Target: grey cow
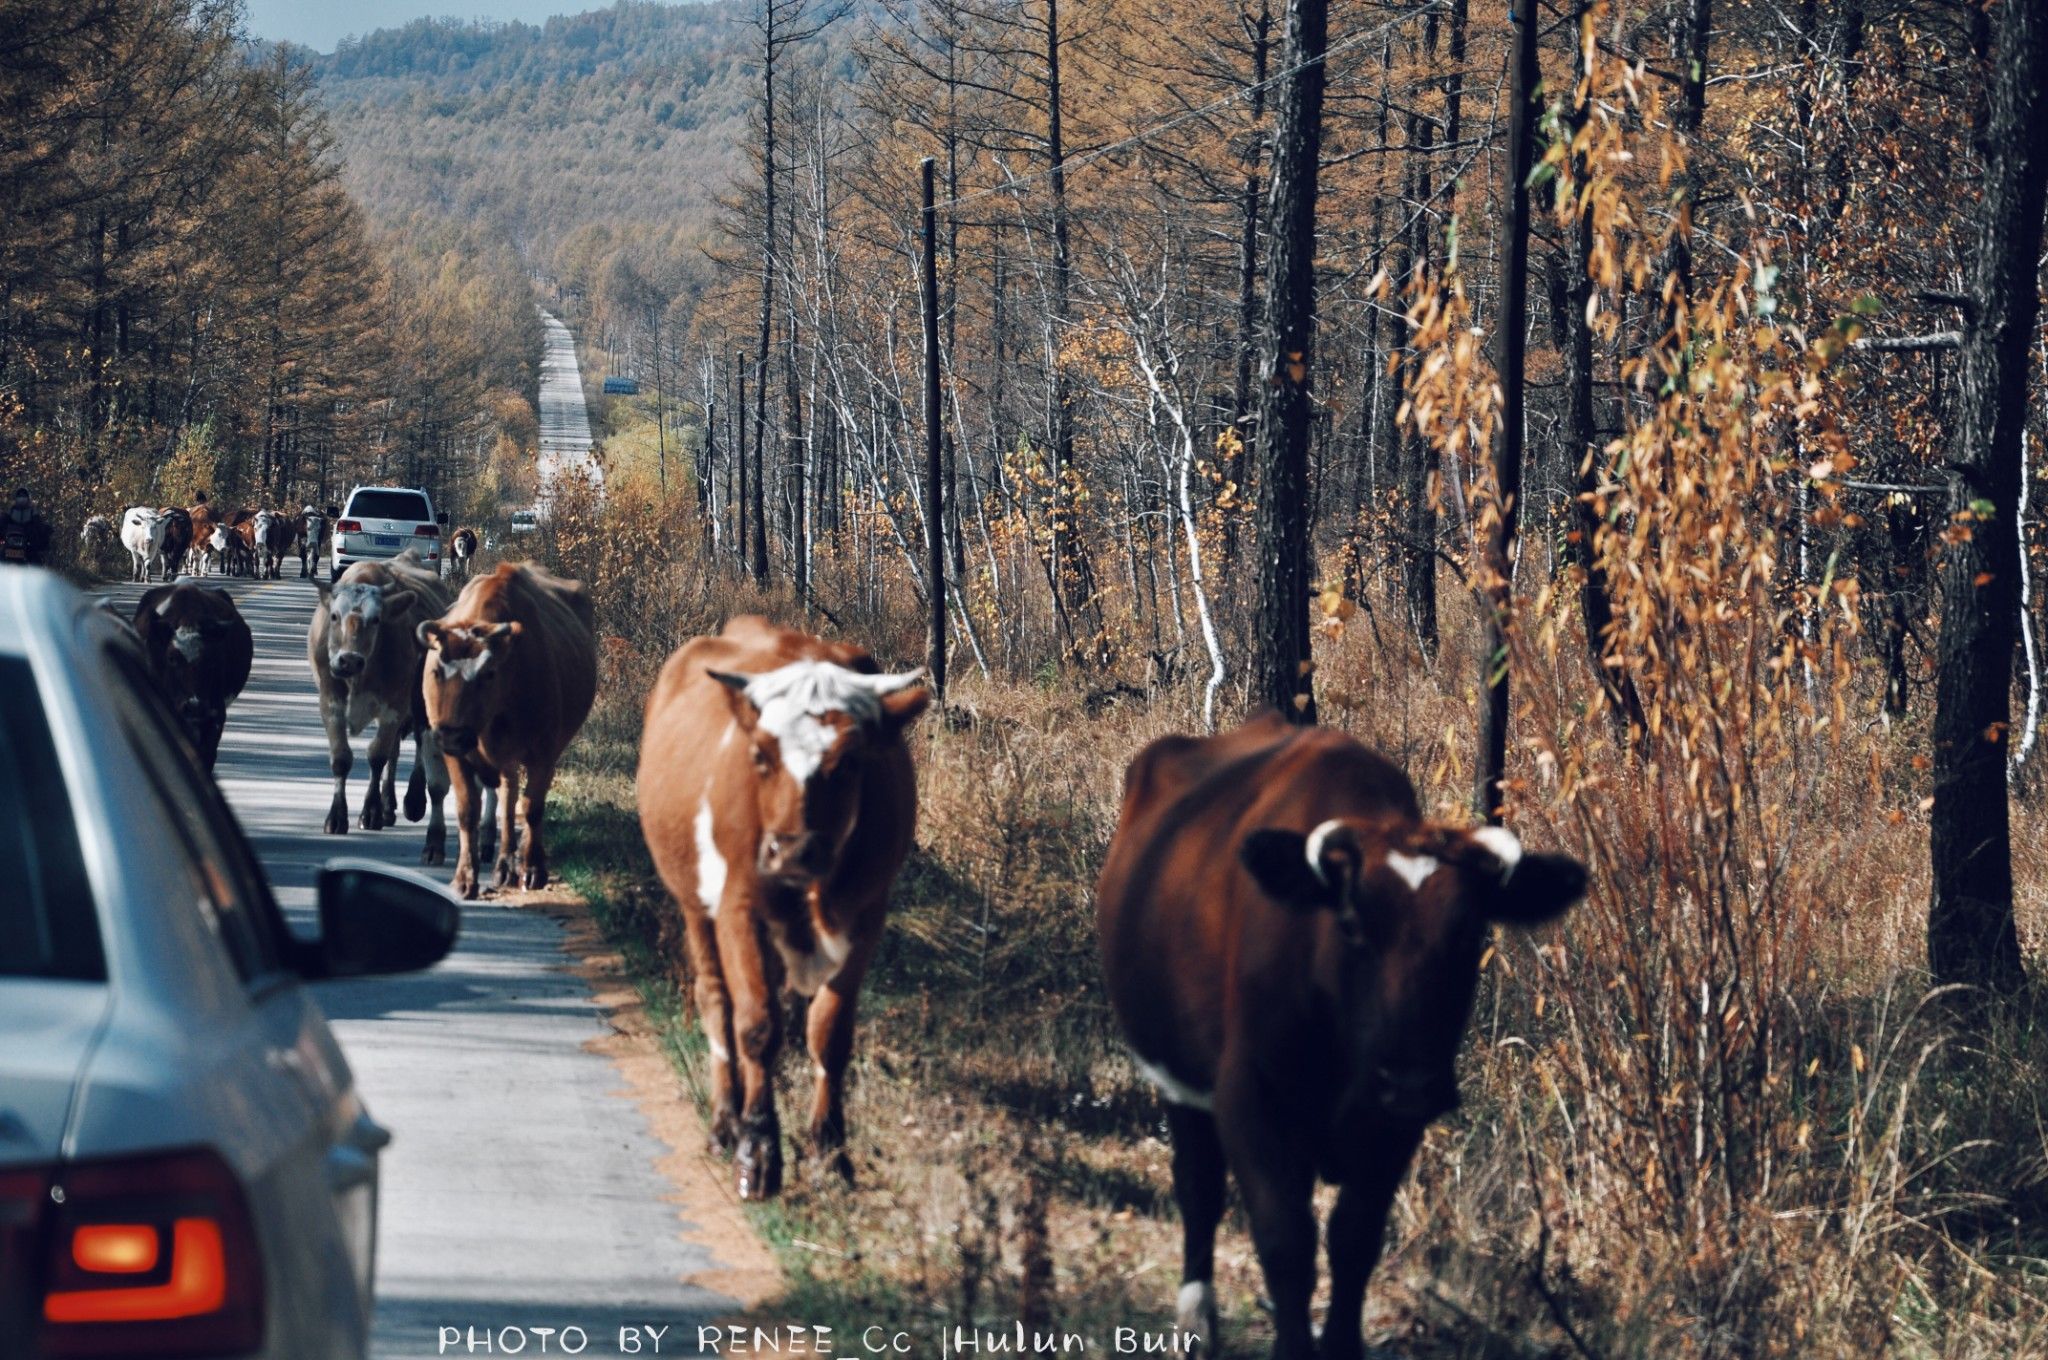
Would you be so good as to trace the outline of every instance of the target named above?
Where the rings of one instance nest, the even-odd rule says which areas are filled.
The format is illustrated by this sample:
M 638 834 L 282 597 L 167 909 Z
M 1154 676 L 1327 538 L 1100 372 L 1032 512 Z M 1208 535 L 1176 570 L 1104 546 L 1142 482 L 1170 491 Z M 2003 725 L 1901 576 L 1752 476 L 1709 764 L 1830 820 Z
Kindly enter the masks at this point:
M 369 750 L 370 778 L 358 821 L 362 829 L 379 829 L 397 824 L 396 769 L 400 743 L 409 732 L 415 739 L 414 763 L 405 798 L 406 819 L 417 822 L 426 812 L 429 791 L 432 809 L 420 861 L 437 865 L 445 859 L 444 801 L 450 784 L 446 766 L 424 717 L 422 691 L 423 650 L 415 635 L 418 625 L 447 611 L 453 597 L 449 589 L 409 550 L 386 562 L 358 562 L 331 584 L 315 582 L 321 599 L 309 629 L 308 653 L 319 691 L 334 783 L 333 798 L 324 828 L 327 834 L 346 834 L 350 817 L 345 789 L 353 761 L 351 740 L 375 720 L 378 728 Z

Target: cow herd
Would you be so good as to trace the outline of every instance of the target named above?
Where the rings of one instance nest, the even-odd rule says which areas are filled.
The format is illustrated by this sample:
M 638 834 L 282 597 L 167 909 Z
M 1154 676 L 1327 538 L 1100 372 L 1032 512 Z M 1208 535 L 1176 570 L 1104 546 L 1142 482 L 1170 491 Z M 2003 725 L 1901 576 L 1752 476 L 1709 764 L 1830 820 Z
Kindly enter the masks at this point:
M 1222 736 L 1160 738 L 1133 758 L 1095 898 L 1106 995 L 1140 1071 L 1163 1096 L 1184 1237 L 1178 1327 L 1214 1345 L 1213 1245 L 1229 1176 L 1238 1182 L 1271 1299 L 1278 1356 L 1317 1355 L 1309 1314 L 1318 1271 L 1317 1182 L 1339 1187 L 1326 1232 L 1332 1297 L 1320 1354 L 1360 1356 L 1362 1303 L 1393 1196 L 1428 1125 L 1457 1105 L 1456 1058 L 1494 927 L 1535 925 L 1561 915 L 1586 889 L 1585 869 L 1568 856 L 1530 852 L 1500 826 L 1469 830 L 1425 818 L 1407 775 L 1348 736 L 1263 715 Z M 746 616 L 675 651 L 648 696 L 636 781 L 642 835 L 683 920 L 696 1006 L 711 1057 L 711 1141 L 734 1161 L 740 1197 L 765 1199 L 782 1185 L 782 1139 L 773 1088 L 786 992 L 802 996 L 811 1085 L 808 1138 L 816 1163 L 847 1175 L 845 1092 L 858 990 L 881 939 L 893 884 L 914 843 L 918 786 L 905 733 L 931 702 L 920 671 L 886 673 L 867 651 Z M 429 819 L 422 861 L 445 860 L 445 793 L 457 792 L 457 893 L 475 898 L 487 864 L 499 889 L 546 885 L 545 805 L 561 755 L 591 710 L 598 684 L 598 644 L 586 589 L 530 563 L 504 563 L 454 589 L 412 553 L 354 565 L 319 591 L 307 639 L 335 780 L 325 831 L 348 832 L 352 738 L 376 724 L 358 827 L 395 824 L 400 743 L 416 743 L 404 812 Z M 249 634 L 225 594 L 181 580 L 145 595 L 135 622 L 168 693 L 210 764 L 227 702 L 249 674 Z
M 283 561 L 296 557 L 301 578 L 318 577 L 318 561 L 333 515 L 309 505 L 294 513 L 279 510 L 246 508 L 220 512 L 203 499 L 188 507 L 139 505 L 125 508 L 117 524 L 104 515 L 92 515 L 81 528 L 81 542 L 88 553 L 98 554 L 113 537 L 129 555 L 131 581 L 146 584 L 153 574 L 168 583 L 182 572 L 201 577 L 219 575 L 280 579 Z

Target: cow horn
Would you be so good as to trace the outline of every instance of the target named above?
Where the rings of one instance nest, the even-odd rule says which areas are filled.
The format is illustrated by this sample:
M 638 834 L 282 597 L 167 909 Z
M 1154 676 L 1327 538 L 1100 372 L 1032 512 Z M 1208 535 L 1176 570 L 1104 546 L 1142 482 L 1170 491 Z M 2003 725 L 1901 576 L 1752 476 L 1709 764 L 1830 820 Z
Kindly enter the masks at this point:
M 1520 840 L 1505 827 L 1489 825 L 1474 830 L 1469 838 L 1501 863 L 1500 878 L 1504 884 L 1511 878 L 1524 853 Z
M 487 631 L 483 636 L 487 641 L 495 641 L 503 639 L 515 638 L 522 632 L 522 625 L 517 621 L 501 622 Z
M 707 668 L 706 673 L 710 678 L 735 691 L 744 692 L 754 677 L 747 675 Z
M 415 631 L 415 637 L 420 645 L 431 650 L 439 646 L 442 640 L 443 627 L 439 620 L 430 619 L 421 621 Z
M 878 698 L 899 692 L 924 681 L 927 674 L 922 667 L 910 671 L 861 677 L 864 683 Z

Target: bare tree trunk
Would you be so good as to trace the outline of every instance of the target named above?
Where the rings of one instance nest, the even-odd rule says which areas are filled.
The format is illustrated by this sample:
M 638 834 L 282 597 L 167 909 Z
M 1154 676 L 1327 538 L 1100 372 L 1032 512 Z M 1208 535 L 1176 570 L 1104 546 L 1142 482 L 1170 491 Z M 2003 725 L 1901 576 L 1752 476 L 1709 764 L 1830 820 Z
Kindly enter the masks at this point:
M 1987 154 L 1970 275 L 1950 477 L 1951 532 L 1943 561 L 1930 824 L 1932 883 L 1928 930 L 1930 967 L 1938 980 L 1982 986 L 2002 994 L 2020 990 L 2025 980 L 2015 927 L 2006 764 L 2015 624 L 2022 565 L 2016 531 L 2029 379 L 2029 350 L 2038 309 L 2038 272 L 2048 155 L 2041 128 L 2048 115 L 2048 11 L 2038 4 L 2008 3 L 1999 6 L 1987 133 Z
M 1534 102 L 1539 81 L 1536 10 L 1527 2 L 1516 12 L 1508 132 L 1503 188 L 1508 210 L 1500 248 L 1499 309 L 1494 322 L 1494 367 L 1501 394 L 1492 464 L 1495 504 L 1485 527 L 1482 561 L 1485 627 L 1480 680 L 1483 693 L 1475 801 L 1482 818 L 1497 826 L 1502 819 L 1511 675 L 1506 634 L 1512 604 L 1513 564 L 1521 496 L 1526 387 L 1525 376 L 1530 208 L 1527 180 L 1532 157 Z M 1454 19 L 1454 51 L 1462 52 L 1462 2 Z
M 1316 722 L 1308 606 L 1312 566 L 1308 537 L 1308 446 L 1312 416 L 1311 388 L 1316 300 L 1315 272 L 1316 218 L 1327 29 L 1327 0 L 1289 0 L 1285 18 L 1284 66 L 1289 73 L 1282 88 L 1274 137 L 1274 177 L 1269 203 L 1264 340 L 1260 378 L 1258 527 L 1261 577 L 1254 694 L 1294 723 Z

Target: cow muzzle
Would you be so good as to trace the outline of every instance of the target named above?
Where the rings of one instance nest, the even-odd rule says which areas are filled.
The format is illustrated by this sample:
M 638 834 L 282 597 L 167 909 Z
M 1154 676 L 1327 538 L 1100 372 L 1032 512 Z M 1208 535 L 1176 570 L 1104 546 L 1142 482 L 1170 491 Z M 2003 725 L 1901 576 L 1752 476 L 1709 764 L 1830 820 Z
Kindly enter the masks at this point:
M 757 869 L 761 876 L 789 881 L 810 881 L 824 877 L 832 867 L 833 850 L 829 839 L 810 832 L 802 832 L 793 835 L 772 833 L 762 836 L 757 856 Z
M 473 728 L 451 724 L 444 724 L 433 727 L 434 737 L 445 755 L 464 756 L 473 751 L 477 744 L 477 735 Z
M 360 675 L 366 669 L 367 661 L 362 654 L 354 652 L 342 652 L 330 656 L 330 669 L 336 676 L 346 679 Z

